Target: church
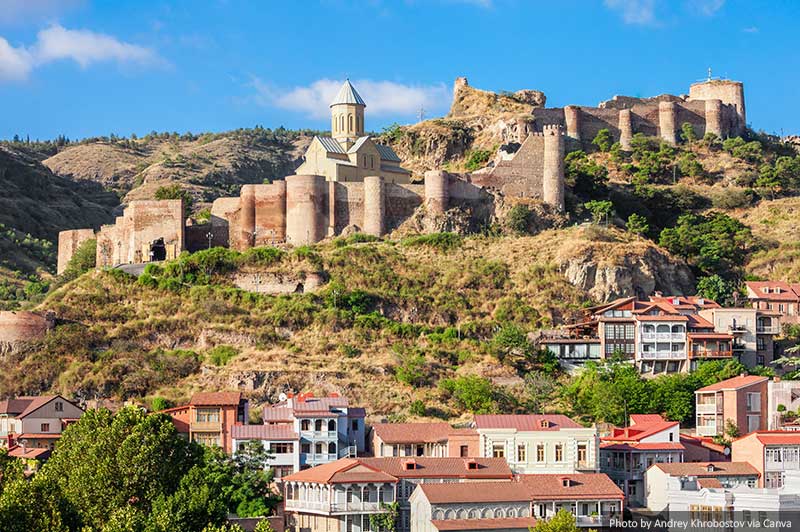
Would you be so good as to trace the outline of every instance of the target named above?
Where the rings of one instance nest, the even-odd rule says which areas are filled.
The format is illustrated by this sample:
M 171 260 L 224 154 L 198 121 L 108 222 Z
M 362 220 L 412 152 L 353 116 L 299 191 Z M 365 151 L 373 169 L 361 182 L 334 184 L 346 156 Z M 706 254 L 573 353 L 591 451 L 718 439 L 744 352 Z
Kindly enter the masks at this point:
M 340 182 L 363 182 L 365 176 L 381 176 L 385 182 L 401 184 L 410 182 L 411 173 L 400 166 L 401 160 L 389 146 L 378 144 L 365 134 L 364 120 L 366 104 L 348 79 L 344 83 L 331 104 L 331 137 L 315 136 L 304 157 L 304 161 L 297 169 L 295 173 L 299 175 L 321 175 L 326 177 L 327 181 Z

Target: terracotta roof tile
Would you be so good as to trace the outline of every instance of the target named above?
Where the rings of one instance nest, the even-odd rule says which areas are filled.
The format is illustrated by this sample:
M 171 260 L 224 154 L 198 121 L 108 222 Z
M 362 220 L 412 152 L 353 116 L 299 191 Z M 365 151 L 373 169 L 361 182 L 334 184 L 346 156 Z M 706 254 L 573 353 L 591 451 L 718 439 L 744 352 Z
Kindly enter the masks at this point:
M 755 433 L 757 439 L 762 443 L 766 445 L 800 445 L 800 432 L 794 431 L 760 431 Z
M 758 472 L 749 462 L 684 462 L 680 463 L 658 463 L 651 466 L 673 476 L 687 476 L 706 477 L 729 476 L 759 476 Z M 710 465 L 713 470 L 709 470 Z
M 749 281 L 745 283 L 748 289 L 755 294 L 755 298 L 771 300 L 792 301 L 798 301 L 798 295 L 787 282 L 776 281 Z M 772 289 L 769 294 L 763 291 L 764 287 Z M 774 293 L 774 289 L 780 289 L 781 293 Z
M 430 503 L 464 503 L 487 502 L 523 502 L 532 500 L 524 485 L 517 481 L 508 481 L 506 482 L 432 483 L 423 483 L 418 485 L 417 489 L 420 489 Z
M 242 394 L 239 392 L 198 392 L 193 395 L 189 403 L 194 406 L 237 406 L 240 402 L 242 398 Z
M 526 488 L 531 500 L 544 500 L 580 498 L 605 499 L 621 499 L 625 496 L 622 491 L 605 473 L 581 473 L 568 475 L 558 474 L 543 474 L 523 475 L 519 476 L 520 481 Z M 564 479 L 569 479 L 569 485 L 564 485 Z
M 699 478 L 697 483 L 700 488 L 721 488 L 723 487 L 719 479 L 715 478 Z
M 282 481 L 296 481 L 318 483 L 344 483 L 367 482 L 396 482 L 397 478 L 373 466 L 364 463 L 363 459 L 346 458 L 297 472 L 283 478 Z
M 238 440 L 249 439 L 271 441 L 289 441 L 298 440 L 299 436 L 293 429 L 292 425 L 286 424 L 279 424 L 275 425 L 234 425 L 231 429 L 231 437 Z
M 612 428 L 610 435 L 602 438 L 601 441 L 608 443 L 618 443 L 639 442 L 644 439 L 664 431 L 672 429 L 680 423 L 668 421 L 658 414 L 631 414 L 631 426 L 624 428 Z
M 734 390 L 761 382 L 765 382 L 769 380 L 769 378 L 755 375 L 745 375 L 734 377 L 699 389 L 695 392 L 712 392 L 726 390 Z
M 514 518 L 453 519 L 447 520 L 431 520 L 431 524 L 440 532 L 448 531 L 497 530 L 520 530 L 526 532 L 537 524 L 534 517 L 519 517 Z
M 527 414 L 525 415 L 475 415 L 475 428 L 480 429 L 515 429 L 519 431 L 556 431 L 562 428 L 585 428 L 568 417 L 560 414 L 549 414 L 543 415 Z M 542 424 L 547 421 L 547 425 Z
M 448 423 L 384 423 L 372 425 L 372 429 L 375 435 L 385 443 L 392 444 L 433 443 L 447 441 L 449 435 L 453 429 Z
M 681 443 L 673 442 L 628 442 L 624 443 L 608 442 L 602 442 L 600 448 L 604 450 L 630 451 L 669 450 L 685 450 L 685 447 Z

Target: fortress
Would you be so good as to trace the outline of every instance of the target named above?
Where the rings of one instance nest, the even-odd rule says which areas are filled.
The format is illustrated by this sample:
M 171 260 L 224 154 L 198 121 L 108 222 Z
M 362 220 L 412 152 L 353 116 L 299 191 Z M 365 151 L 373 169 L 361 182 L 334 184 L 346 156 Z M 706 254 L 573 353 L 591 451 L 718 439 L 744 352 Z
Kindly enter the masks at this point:
M 463 176 L 436 170 L 425 172 L 423 184 L 411 184 L 411 174 L 391 147 L 379 144 L 365 134 L 364 117 L 365 103 L 348 79 L 331 104 L 331 137 L 316 136 L 295 174 L 269 184 L 243 185 L 239 196 L 215 199 L 208 224 L 185 219 L 182 200 L 132 201 L 113 225 L 102 226 L 96 234 L 92 229 L 69 230 L 59 233 L 58 273 L 63 272 L 78 246 L 92 238 L 97 238 L 97 267 L 171 259 L 184 250 L 193 251 L 216 245 L 240 250 L 282 243 L 301 246 L 354 230 L 380 237 L 398 227 L 424 205 L 424 215 L 438 217 L 454 206 L 467 211 L 470 216 L 485 216 L 493 211 L 494 194 L 537 199 L 559 211 L 565 210 L 564 154 L 575 149 L 592 150 L 591 140 L 604 128 L 626 149 L 635 133 L 659 137 L 673 145 L 679 141 L 678 131 L 685 122 L 692 125 L 698 137 L 710 132 L 722 138 L 743 133 L 746 125 L 743 85 L 739 81 L 709 80 L 691 85 L 688 96 L 663 95 L 652 98 L 615 97 L 595 107 L 573 106 L 552 109 L 536 104 L 530 113 L 515 116 L 507 126 L 503 144 L 493 166 Z M 456 81 L 454 96 L 473 90 L 463 77 Z

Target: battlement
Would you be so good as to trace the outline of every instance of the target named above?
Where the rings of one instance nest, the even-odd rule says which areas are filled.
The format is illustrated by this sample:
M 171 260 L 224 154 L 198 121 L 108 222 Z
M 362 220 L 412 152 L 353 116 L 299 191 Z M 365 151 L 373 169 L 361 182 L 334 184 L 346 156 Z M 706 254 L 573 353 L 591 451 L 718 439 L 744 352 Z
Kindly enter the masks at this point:
M 542 134 L 551 136 L 562 135 L 564 134 L 564 128 L 559 124 L 549 124 L 543 126 L 542 129 L 543 129 Z

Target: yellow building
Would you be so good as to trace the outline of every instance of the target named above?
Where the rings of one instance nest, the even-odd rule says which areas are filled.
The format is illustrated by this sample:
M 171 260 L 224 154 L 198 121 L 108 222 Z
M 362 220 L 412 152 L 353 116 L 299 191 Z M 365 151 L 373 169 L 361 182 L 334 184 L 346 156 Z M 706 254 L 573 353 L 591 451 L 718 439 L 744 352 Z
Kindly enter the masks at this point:
M 401 160 L 389 146 L 378 144 L 365 134 L 364 121 L 365 102 L 347 79 L 331 104 L 331 137 L 315 136 L 304 157 L 304 161 L 295 173 L 299 175 L 324 175 L 328 181 L 362 181 L 367 176 L 382 176 L 387 183 L 410 183 L 410 172 L 400 166 Z

